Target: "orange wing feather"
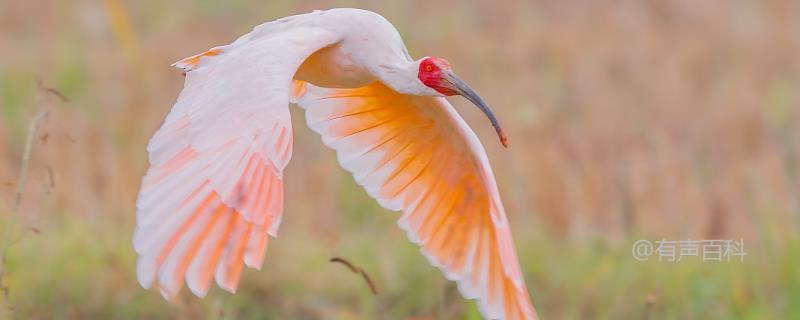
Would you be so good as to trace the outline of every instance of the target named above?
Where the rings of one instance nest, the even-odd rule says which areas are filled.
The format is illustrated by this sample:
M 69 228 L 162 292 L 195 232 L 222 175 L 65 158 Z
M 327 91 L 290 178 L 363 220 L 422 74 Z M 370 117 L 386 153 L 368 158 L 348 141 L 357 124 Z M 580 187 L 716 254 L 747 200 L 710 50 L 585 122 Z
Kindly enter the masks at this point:
M 179 61 L 174 65 L 187 71 L 184 88 L 163 124 L 148 144 L 150 167 L 143 180 L 137 203 L 137 225 L 133 241 L 138 256 L 137 273 L 139 282 L 146 288 L 157 285 L 166 299 L 175 297 L 185 281 L 195 295 L 204 296 L 209 289 L 212 278 L 224 289 L 232 292 L 236 290 L 244 266 L 261 268 L 269 235 L 275 236 L 280 223 L 283 209 L 283 171 L 291 156 L 293 142 L 290 116 L 288 108 L 292 77 L 303 61 L 314 52 L 339 40 L 338 36 L 320 28 L 304 27 L 273 34 L 268 32 L 280 24 L 267 23 L 232 43 Z
M 336 150 L 341 165 L 354 174 L 356 181 L 386 208 L 404 211 L 398 223 L 408 234 L 411 240 L 422 246 L 423 254 L 451 280 L 458 281 L 461 292 L 468 298 L 476 298 L 484 315 L 491 318 L 514 319 L 535 319 L 536 315 L 529 298 L 518 263 L 507 221 L 484 150 L 470 129 L 443 98 L 408 96 L 397 93 L 379 82 L 358 89 L 326 89 L 296 82 L 294 91 L 299 94 L 298 103 L 305 108 L 309 126 L 320 134 L 326 144 Z
M 192 291 L 201 296 L 208 292 L 210 281 L 216 272 L 216 279 L 220 286 L 231 292 L 236 291 L 244 262 L 248 267 L 261 268 L 270 230 L 276 230 L 282 209 L 282 179 L 273 168 L 271 162 L 263 160 L 260 156 L 252 154 L 240 174 L 236 185 L 240 194 L 234 199 L 223 200 L 218 193 L 210 188 L 211 178 L 203 180 L 197 189 L 190 193 L 177 209 L 177 213 L 186 211 L 185 219 L 178 225 L 162 222 L 163 225 L 137 232 L 150 231 L 146 236 L 157 237 L 161 234 L 168 235 L 164 243 L 141 244 L 140 281 L 146 286 L 154 280 L 150 277 L 159 276 L 158 281 L 163 295 L 168 298 L 175 296 L 185 276 Z M 144 180 L 143 190 L 160 190 L 168 180 L 163 179 L 164 172 L 176 174 L 194 162 L 177 159 L 185 158 L 194 152 L 180 152 L 172 159 L 167 161 L 161 166 L 154 166 Z

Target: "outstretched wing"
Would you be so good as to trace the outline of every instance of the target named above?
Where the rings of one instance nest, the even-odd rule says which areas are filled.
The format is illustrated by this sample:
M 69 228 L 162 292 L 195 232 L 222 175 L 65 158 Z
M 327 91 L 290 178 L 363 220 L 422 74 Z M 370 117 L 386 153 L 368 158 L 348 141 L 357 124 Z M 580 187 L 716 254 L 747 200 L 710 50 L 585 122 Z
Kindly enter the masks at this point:
M 458 282 L 461 293 L 467 298 L 476 298 L 484 316 L 494 319 L 535 319 L 536 315 L 530 301 L 517 259 L 508 224 L 485 151 L 473 132 L 444 98 L 422 97 L 399 94 L 379 82 L 356 89 L 328 89 L 300 83 L 306 89 L 297 102 L 306 110 L 308 125 L 321 135 L 325 144 L 336 150 L 340 164 L 354 175 L 357 182 L 385 208 L 404 211 L 398 223 L 405 230 L 412 241 L 422 246 L 422 251 L 432 264 L 440 268 L 447 278 Z
M 336 36 L 322 29 L 301 27 L 283 30 L 275 23 L 261 26 L 230 45 L 212 49 L 202 54 L 184 59 L 174 65 L 187 70 L 184 89 L 161 127 L 152 138 L 148 146 L 150 167 L 143 181 L 137 203 L 137 225 L 134 236 L 134 249 L 138 253 L 137 274 L 142 287 L 149 288 L 156 282 L 165 298 L 172 298 L 180 289 L 184 280 L 195 295 L 205 296 L 213 276 L 220 287 L 232 292 L 236 290 L 244 263 L 251 268 L 261 268 L 269 234 L 274 236 L 280 223 L 283 205 L 282 172 L 291 156 L 292 134 L 288 106 L 292 77 L 302 62 L 314 52 L 337 41 Z

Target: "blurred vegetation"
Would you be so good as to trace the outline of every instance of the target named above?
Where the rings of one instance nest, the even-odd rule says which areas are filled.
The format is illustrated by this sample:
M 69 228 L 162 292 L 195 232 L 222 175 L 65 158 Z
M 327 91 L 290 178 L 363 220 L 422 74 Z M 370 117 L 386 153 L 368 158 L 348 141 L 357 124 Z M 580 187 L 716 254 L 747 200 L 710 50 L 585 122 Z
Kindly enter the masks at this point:
M 184 291 L 172 304 L 164 301 L 157 292 L 140 289 L 135 276 L 135 255 L 131 246 L 137 188 L 146 167 L 146 143 L 173 103 L 184 79 L 169 63 L 229 41 L 262 22 L 315 9 L 345 6 L 368 8 L 386 16 L 400 30 L 413 56 L 441 55 L 493 105 L 510 138 L 510 149 L 501 148 L 479 112 L 460 99 L 451 99 L 486 144 L 508 212 L 528 286 L 542 319 L 800 319 L 800 13 L 800 2 L 787 0 L 556 1 L 378 1 L 37 0 L 0 1 L 0 240 L 27 224 L 41 231 L 28 234 L 9 250 L 3 282 L 8 287 L 8 299 L 0 294 L 0 319 L 210 318 L 221 319 L 480 319 L 474 304 L 463 299 L 394 224 L 396 215 L 379 208 L 336 163 L 335 157 L 304 124 L 303 114 L 292 108 L 296 139 L 294 157 L 286 173 L 286 216 L 278 240 L 271 242 L 263 271 L 247 270 L 236 296 L 215 289 L 202 301 Z M 631 244 L 637 239 L 690 239 L 744 239 L 746 255 L 744 262 L 640 262 L 631 257 Z M 39 124 L 21 210 L 12 210 L 28 121 L 41 111 L 51 111 Z M 359 277 L 327 260 L 334 256 L 345 257 L 369 272 L 381 292 L 373 297 Z

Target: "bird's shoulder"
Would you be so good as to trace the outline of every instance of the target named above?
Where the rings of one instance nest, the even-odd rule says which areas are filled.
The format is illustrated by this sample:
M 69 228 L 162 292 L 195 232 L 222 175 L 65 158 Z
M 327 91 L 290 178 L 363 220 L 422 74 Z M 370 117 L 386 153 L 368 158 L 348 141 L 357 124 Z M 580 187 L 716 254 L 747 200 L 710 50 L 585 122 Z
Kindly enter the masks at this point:
M 379 14 L 369 10 L 354 8 L 333 8 L 335 9 L 317 10 L 307 13 L 283 17 L 257 26 L 249 33 L 237 40 L 238 42 L 267 37 L 277 33 L 291 32 L 298 29 L 309 28 L 320 28 L 340 35 L 344 37 L 355 34 L 380 33 L 397 33 L 396 29 L 386 18 Z

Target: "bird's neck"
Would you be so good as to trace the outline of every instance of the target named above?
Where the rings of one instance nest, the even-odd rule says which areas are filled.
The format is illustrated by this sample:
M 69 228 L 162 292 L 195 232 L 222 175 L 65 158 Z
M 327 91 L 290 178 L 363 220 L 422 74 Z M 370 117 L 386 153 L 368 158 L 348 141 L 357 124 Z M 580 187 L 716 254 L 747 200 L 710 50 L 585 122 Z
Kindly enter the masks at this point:
M 419 80 L 418 75 L 419 61 L 399 61 L 397 62 L 387 63 L 381 64 L 376 72 L 377 77 L 387 86 L 402 94 L 421 95 L 429 95 L 430 88 L 427 87 Z

